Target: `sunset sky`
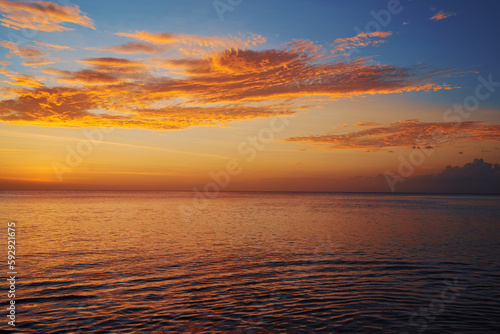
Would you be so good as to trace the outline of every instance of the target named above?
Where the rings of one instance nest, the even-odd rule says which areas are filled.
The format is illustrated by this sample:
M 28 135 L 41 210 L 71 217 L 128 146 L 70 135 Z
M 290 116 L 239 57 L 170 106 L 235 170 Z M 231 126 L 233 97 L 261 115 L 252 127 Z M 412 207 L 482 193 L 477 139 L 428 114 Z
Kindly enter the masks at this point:
M 405 184 L 399 180 L 440 173 L 448 166 L 469 166 L 498 175 L 493 164 L 500 163 L 500 25 L 498 18 L 500 2 L 492 0 L 475 3 L 471 1 L 298 1 L 223 0 L 173 1 L 84 0 L 24 1 L 0 0 L 0 152 L 1 160 L 0 189 L 82 189 L 201 190 L 218 175 L 231 175 L 218 185 L 225 190 L 390 191 Z

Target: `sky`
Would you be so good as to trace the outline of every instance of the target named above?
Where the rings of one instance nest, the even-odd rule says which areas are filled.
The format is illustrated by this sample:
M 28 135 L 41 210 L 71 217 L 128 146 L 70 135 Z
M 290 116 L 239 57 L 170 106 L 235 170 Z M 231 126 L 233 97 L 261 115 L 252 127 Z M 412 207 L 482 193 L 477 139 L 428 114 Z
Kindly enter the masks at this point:
M 295 0 L 281 1 L 239 0 L 146 1 L 84 0 L 24 1 L 0 0 L 0 189 L 33 189 L 186 190 L 209 194 L 220 191 L 341 191 L 500 192 L 500 86 L 498 1 L 486 0 L 479 5 L 469 1 L 357 1 Z

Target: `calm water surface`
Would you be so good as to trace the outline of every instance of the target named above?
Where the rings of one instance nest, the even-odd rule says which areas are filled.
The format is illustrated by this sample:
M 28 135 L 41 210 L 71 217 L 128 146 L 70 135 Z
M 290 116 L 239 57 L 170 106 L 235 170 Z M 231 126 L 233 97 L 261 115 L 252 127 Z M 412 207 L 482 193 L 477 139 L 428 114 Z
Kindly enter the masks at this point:
M 208 201 L 205 209 L 188 217 L 179 212 L 179 205 L 191 205 L 194 195 L 189 192 L 0 192 L 0 215 L 4 223 L 2 245 L 5 250 L 7 222 L 17 221 L 17 331 L 31 333 L 312 333 L 500 333 L 500 197 L 486 196 L 278 193 L 223 193 Z

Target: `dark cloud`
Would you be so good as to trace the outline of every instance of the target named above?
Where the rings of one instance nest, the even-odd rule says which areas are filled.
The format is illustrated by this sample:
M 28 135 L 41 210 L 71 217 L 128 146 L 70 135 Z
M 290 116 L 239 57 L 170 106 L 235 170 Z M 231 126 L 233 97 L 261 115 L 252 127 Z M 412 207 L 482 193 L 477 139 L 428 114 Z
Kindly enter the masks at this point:
M 395 187 L 395 193 L 446 193 L 477 194 L 500 194 L 500 165 L 486 162 L 482 159 L 477 159 L 460 167 L 448 166 L 438 174 L 432 174 L 409 177 L 402 182 L 396 182 Z M 381 174 L 374 177 L 355 177 L 343 179 L 327 178 L 308 178 L 272 179 L 260 180 L 263 182 L 254 181 L 252 185 L 245 185 L 246 190 L 272 190 L 295 191 L 353 192 L 378 192 L 391 193 L 391 188 L 387 181 L 386 175 Z
M 481 193 L 500 194 L 500 165 L 486 162 L 482 159 L 474 159 L 473 162 L 465 164 L 464 166 L 448 166 L 441 172 L 435 175 L 427 175 L 411 177 L 404 182 L 397 185 L 396 189 L 400 192 L 422 192 L 445 193 Z

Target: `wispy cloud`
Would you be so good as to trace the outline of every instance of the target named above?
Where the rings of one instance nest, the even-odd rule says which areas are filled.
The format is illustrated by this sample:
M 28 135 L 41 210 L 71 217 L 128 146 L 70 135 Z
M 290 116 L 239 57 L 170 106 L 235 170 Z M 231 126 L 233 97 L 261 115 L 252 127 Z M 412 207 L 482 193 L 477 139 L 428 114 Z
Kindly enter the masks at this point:
M 125 44 L 115 46 L 101 47 L 100 48 L 90 47 L 86 48 L 86 50 L 92 50 L 106 52 L 111 52 L 117 54 L 161 54 L 171 49 L 172 48 L 166 48 L 151 44 L 145 43 L 130 42 Z
M 358 122 L 355 124 L 353 124 L 357 127 L 369 127 L 380 126 L 381 124 L 374 122 Z
M 70 47 L 66 46 L 58 45 L 45 42 L 39 41 L 34 41 L 37 45 L 48 48 L 58 50 L 66 50 L 73 51 L 74 49 Z
M 123 147 L 130 148 L 136 148 L 156 151 L 174 153 L 186 155 L 210 157 L 215 158 L 228 160 L 230 157 L 221 155 L 206 153 L 194 152 L 183 150 L 168 149 L 161 147 L 140 145 L 109 141 L 99 141 L 104 144 Z M 60 136 L 31 133 L 26 132 L 14 131 L 2 130 L 0 133 L 3 136 L 18 138 L 25 138 L 41 140 L 47 140 L 68 141 L 81 142 L 81 138 L 77 137 Z M 0 151 L 32 151 L 34 150 L 14 149 L 4 149 L 0 148 Z
M 16 43 L 15 43 L 8 41 L 1 41 L 0 46 L 9 49 L 9 53 L 7 54 L 7 58 L 9 58 L 15 55 L 24 58 L 36 58 L 41 57 L 48 56 L 47 52 L 32 48 L 28 47 L 24 47 L 20 46 Z
M 65 23 L 72 23 L 93 29 L 95 29 L 93 22 L 90 18 L 80 11 L 79 7 L 75 5 L 60 5 L 46 1 L 22 1 L 0 0 L 0 9 L 2 13 L 2 18 L 0 18 L 0 24 L 4 26 L 18 30 L 23 28 L 49 32 L 73 30 L 73 29 L 62 25 Z
M 9 49 L 9 53 L 7 54 L 7 58 L 11 58 L 13 56 L 19 56 L 19 58 L 28 59 L 21 64 L 27 66 L 34 66 L 45 65 L 55 63 L 55 61 L 47 58 L 51 55 L 45 51 L 37 49 L 31 46 L 22 46 L 18 44 L 8 41 L 1 41 L 0 46 Z
M 23 61 L 22 64 L 22 65 L 27 66 L 41 66 L 45 65 L 54 64 L 55 62 L 55 61 L 47 59 L 34 59 L 32 60 Z
M 252 34 L 246 37 L 226 36 L 205 36 L 185 34 L 169 33 L 153 33 L 145 31 L 137 31 L 129 33 L 121 32 L 116 33 L 116 35 L 130 38 L 162 47 L 155 50 L 167 51 L 174 48 L 183 53 L 189 55 L 205 55 L 210 52 L 232 48 L 240 49 L 244 49 L 264 43 L 266 39 L 260 35 Z M 128 44 L 128 49 L 140 47 L 145 52 L 145 45 Z M 121 49 L 127 49 L 127 47 L 122 45 Z M 116 47 L 120 51 L 120 46 Z
M 46 68 L 41 70 L 42 73 L 57 76 L 56 81 L 60 83 L 69 84 L 76 84 L 88 86 L 119 84 L 133 81 L 137 73 L 143 73 L 146 69 L 146 65 L 140 62 L 126 59 L 107 57 L 101 58 L 88 58 L 76 61 L 89 66 L 92 68 L 75 71 L 60 70 L 55 68 Z
M 377 31 L 369 33 L 362 32 L 357 35 L 353 37 L 345 38 L 340 38 L 336 39 L 332 46 L 336 47 L 330 52 L 334 54 L 339 54 L 344 52 L 350 49 L 364 47 L 371 45 L 372 46 L 377 46 L 385 42 L 384 38 L 392 35 L 392 32 Z
M 437 21 L 454 16 L 456 16 L 456 13 L 454 12 L 446 12 L 440 11 L 434 15 L 429 19 Z
M 292 137 L 285 140 L 289 142 L 300 142 L 298 143 L 321 145 L 322 148 L 331 149 L 357 149 L 378 150 L 390 147 L 404 147 L 423 148 L 432 147 L 443 142 L 444 137 L 448 141 L 456 141 L 460 140 L 467 141 L 500 141 L 500 125 L 492 125 L 485 122 L 476 122 L 472 121 L 455 123 L 456 122 L 421 122 L 417 120 L 405 120 L 383 125 L 379 125 L 375 123 L 361 123 L 356 125 L 370 128 L 343 134 L 329 134 L 298 137 Z
M 16 93 L 20 90 L 30 88 L 35 88 L 40 87 L 45 85 L 42 83 L 33 76 L 20 73 L 8 70 L 5 68 L 0 68 L 0 74 L 8 77 L 11 81 L 3 81 L 13 86 L 19 86 L 19 88 L 5 87 L 0 87 L 3 97 L 8 98 L 20 96 Z M 4 101 L 0 101 L 0 105 L 1 103 Z

